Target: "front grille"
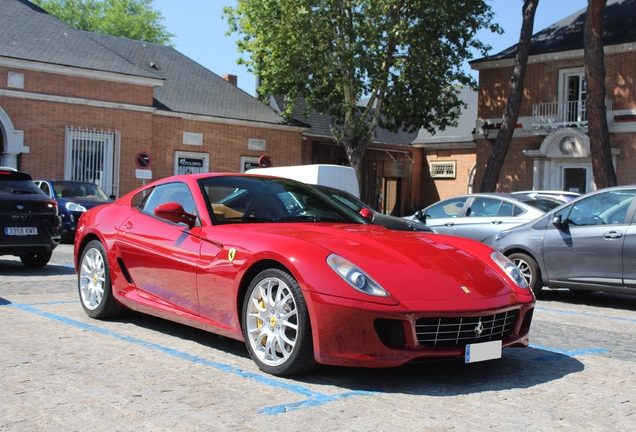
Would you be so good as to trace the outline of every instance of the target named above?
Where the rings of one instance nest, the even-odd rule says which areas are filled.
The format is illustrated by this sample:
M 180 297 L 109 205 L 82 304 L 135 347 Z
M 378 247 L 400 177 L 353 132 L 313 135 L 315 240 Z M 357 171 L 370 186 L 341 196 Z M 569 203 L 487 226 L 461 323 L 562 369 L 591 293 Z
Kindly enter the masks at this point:
M 432 347 L 445 347 L 464 346 L 471 343 L 484 342 L 495 340 L 502 340 L 510 334 L 517 319 L 518 309 L 502 313 L 479 317 L 445 318 L 421 318 L 416 321 L 416 332 L 420 344 Z

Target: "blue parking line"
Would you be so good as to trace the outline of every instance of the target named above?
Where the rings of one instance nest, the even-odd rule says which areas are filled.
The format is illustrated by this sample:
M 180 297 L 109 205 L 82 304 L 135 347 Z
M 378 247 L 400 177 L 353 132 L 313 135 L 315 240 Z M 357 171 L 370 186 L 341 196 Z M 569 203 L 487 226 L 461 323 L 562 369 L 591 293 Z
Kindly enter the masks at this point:
M 159 351 L 164 353 L 187 361 L 212 367 L 221 371 L 250 379 L 265 385 L 299 394 L 308 398 L 302 401 L 268 407 L 259 410 L 258 412 L 270 415 L 310 408 L 322 405 L 342 399 L 360 396 L 373 396 L 378 392 L 355 391 L 332 395 L 328 395 L 316 392 L 302 386 L 286 383 L 269 377 L 254 373 L 232 366 L 212 361 L 177 350 L 129 336 L 54 314 L 42 311 L 30 305 L 13 303 L 0 297 L 0 306 L 8 306 L 60 322 L 77 328 L 112 337 L 150 349 Z
M 533 361 L 545 362 L 558 359 L 564 356 L 573 357 L 583 355 L 596 354 L 600 354 L 609 352 L 609 350 L 604 348 L 595 348 L 571 351 L 530 344 L 529 347 L 546 351 L 554 353 L 552 354 L 534 358 Z
M 607 315 L 603 315 L 581 312 L 576 312 L 557 309 L 548 308 L 544 307 L 535 307 L 535 310 L 552 312 L 565 314 L 572 315 L 579 315 L 589 317 L 608 319 L 620 321 L 631 322 L 636 322 L 636 319 L 617 317 Z

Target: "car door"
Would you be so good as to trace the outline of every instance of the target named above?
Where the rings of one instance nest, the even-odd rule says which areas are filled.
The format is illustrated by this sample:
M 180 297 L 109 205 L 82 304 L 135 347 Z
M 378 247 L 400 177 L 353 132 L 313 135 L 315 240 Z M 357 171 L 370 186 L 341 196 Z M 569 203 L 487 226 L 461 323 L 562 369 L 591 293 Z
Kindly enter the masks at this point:
M 635 195 L 636 190 L 617 190 L 593 195 L 561 210 L 556 214 L 565 222 L 558 227 L 551 224 L 546 231 L 543 247 L 544 263 L 548 278 L 557 283 L 562 282 L 566 286 L 580 284 L 590 286 L 623 286 L 623 248 L 629 225 L 626 221 L 626 216 Z
M 464 207 L 470 197 L 465 196 L 445 200 L 428 207 L 423 213 L 420 221 L 432 228 L 439 234 L 455 235 L 456 224 L 458 223 L 464 213 Z
M 150 300 L 166 304 L 166 306 L 181 309 L 194 314 L 199 314 L 199 304 L 197 295 L 196 276 L 201 244 L 200 239 L 191 233 L 198 228 L 191 229 L 185 224 L 169 222 L 154 215 L 154 210 L 157 206 L 170 202 L 179 202 L 188 213 L 197 213 L 189 188 L 184 183 L 170 183 L 155 187 L 144 197 L 135 197 L 139 202 L 137 209 L 117 230 L 117 245 L 121 255 L 122 263 L 130 275 L 137 288 L 151 295 Z
M 496 234 L 501 231 L 520 224 L 520 220 L 515 216 L 523 213 L 523 209 L 506 200 L 497 198 L 487 197 L 475 197 L 466 209 L 465 216 L 459 219 L 455 227 L 455 235 L 473 239 L 482 242 L 488 241 Z
M 627 217 L 630 223 L 626 231 L 623 247 L 623 280 L 625 287 L 631 291 L 631 293 L 636 294 L 636 202 L 634 202 L 627 213 Z

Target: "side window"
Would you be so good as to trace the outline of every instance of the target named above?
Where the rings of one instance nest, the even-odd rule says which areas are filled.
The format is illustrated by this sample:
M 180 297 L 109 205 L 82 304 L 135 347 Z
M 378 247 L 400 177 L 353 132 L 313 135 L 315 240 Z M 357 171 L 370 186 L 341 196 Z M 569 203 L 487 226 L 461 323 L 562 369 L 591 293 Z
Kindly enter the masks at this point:
M 50 192 L 50 188 L 47 182 L 41 182 L 39 185 L 40 189 L 46 194 L 50 196 L 51 196 Z
M 495 216 L 498 214 L 502 201 L 498 199 L 488 198 L 483 198 L 477 197 L 473 202 L 471 206 L 470 214 L 467 215 L 470 217 L 482 217 Z
M 512 216 L 513 214 L 513 204 L 509 203 L 510 202 L 503 201 L 499 210 L 498 215 L 503 217 L 506 216 Z
M 616 224 L 623 223 L 636 191 L 634 190 L 628 190 L 624 191 L 614 191 L 596 195 L 580 201 L 573 205 L 572 210 L 569 216 L 569 221 L 572 225 L 579 226 Z
M 193 198 L 188 187 L 182 183 L 170 183 L 155 187 L 145 198 L 139 199 L 135 198 L 133 199 L 139 202 L 138 208 L 145 213 L 154 214 L 154 209 L 158 206 L 170 202 L 176 202 L 182 205 L 185 211 L 189 213 L 196 214 L 196 210 Z
M 445 201 L 431 207 L 426 213 L 425 218 L 439 218 L 456 217 L 460 215 L 463 207 L 468 197 L 463 197 L 461 198 L 453 199 Z
M 525 213 L 526 211 L 526 210 L 520 207 L 515 205 L 514 207 L 513 214 L 514 217 L 518 216 Z

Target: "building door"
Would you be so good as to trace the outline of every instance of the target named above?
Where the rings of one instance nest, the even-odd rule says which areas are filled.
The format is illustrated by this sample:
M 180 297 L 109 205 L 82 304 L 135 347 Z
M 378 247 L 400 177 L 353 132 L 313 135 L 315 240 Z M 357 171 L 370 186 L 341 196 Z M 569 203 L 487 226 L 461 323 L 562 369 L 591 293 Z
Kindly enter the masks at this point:
M 563 167 L 562 178 L 562 190 L 567 191 L 583 194 L 587 193 L 588 175 L 588 167 Z
M 586 93 L 587 93 L 585 77 L 583 73 L 578 73 L 574 74 L 566 75 L 565 80 L 566 78 L 566 122 L 583 122 L 587 120 L 586 113 Z
M 400 216 L 400 210 L 401 182 L 401 178 L 383 178 L 383 188 L 382 213 L 396 216 Z

